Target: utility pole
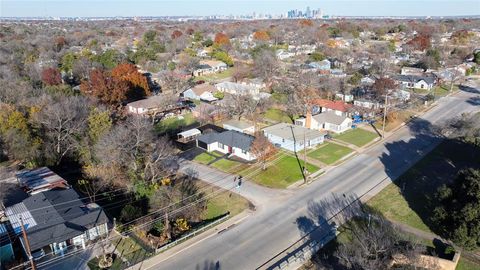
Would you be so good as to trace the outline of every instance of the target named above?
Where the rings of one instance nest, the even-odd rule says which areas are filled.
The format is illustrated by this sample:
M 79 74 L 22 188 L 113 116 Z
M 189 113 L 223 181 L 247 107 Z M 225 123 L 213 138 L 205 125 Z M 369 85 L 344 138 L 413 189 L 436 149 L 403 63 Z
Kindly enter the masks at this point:
M 26 247 L 27 254 L 29 258 L 32 269 L 32 270 L 36 270 L 35 261 L 34 263 L 33 257 L 31 253 L 29 241 L 27 237 L 27 234 L 24 227 L 23 219 L 24 218 L 20 217 L 21 227 L 22 232 L 25 243 L 25 247 Z
M 307 172 L 308 174 L 307 167 L 306 159 L 307 155 L 307 146 L 306 137 L 307 123 L 307 119 L 305 118 L 305 127 L 303 135 L 304 135 L 303 142 L 304 140 L 304 162 L 303 171 L 304 181 L 306 184 L 307 180 Z M 307 117 L 308 111 L 308 107 L 306 103 L 305 105 L 305 117 Z
M 382 138 L 385 138 L 385 128 L 386 122 L 387 106 L 388 98 L 388 94 L 389 93 L 385 94 L 384 112 L 383 121 L 382 134 Z

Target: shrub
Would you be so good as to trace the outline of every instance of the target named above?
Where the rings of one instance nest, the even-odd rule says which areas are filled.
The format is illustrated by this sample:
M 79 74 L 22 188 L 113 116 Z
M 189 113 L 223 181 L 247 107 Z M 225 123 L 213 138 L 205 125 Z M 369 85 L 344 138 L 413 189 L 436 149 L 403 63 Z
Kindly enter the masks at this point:
M 142 210 L 138 207 L 128 204 L 122 210 L 120 214 L 120 221 L 124 222 L 128 222 L 138 218 L 142 215 Z

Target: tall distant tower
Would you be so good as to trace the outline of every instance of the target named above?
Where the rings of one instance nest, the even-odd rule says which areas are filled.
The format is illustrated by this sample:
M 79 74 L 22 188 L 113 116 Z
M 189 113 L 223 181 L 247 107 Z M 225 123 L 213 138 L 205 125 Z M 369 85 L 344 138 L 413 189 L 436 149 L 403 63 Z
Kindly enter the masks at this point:
M 311 11 L 309 6 L 307 6 L 306 9 L 305 15 L 307 18 L 311 18 L 312 16 Z

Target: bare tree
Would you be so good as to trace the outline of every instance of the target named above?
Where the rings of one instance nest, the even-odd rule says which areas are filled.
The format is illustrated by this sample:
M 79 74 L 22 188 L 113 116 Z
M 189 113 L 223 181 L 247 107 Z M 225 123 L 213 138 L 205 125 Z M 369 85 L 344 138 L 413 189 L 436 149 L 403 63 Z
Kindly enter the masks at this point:
M 255 134 L 255 139 L 252 144 L 250 149 L 251 153 L 255 156 L 256 160 L 262 164 L 262 170 L 266 170 L 267 166 L 267 161 L 273 156 L 277 153 L 278 149 L 265 137 L 263 133 L 259 132 L 260 133 Z
M 111 181 L 119 173 L 128 177 L 123 179 L 132 182 L 118 183 L 122 185 L 131 186 L 137 181 L 150 185 L 158 182 L 164 177 L 173 173 L 178 169 L 177 162 L 173 153 L 173 148 L 166 138 L 155 139 L 151 125 L 146 119 L 138 117 L 129 117 L 125 123 L 115 126 L 110 132 L 100 139 L 95 148 L 96 155 L 100 162 L 96 165 L 98 176 L 103 177 L 105 181 Z M 107 170 L 110 168 L 117 168 L 117 170 Z
M 85 136 L 89 111 L 89 103 L 86 98 L 78 96 L 71 96 L 62 98 L 56 102 L 51 102 L 43 106 L 41 110 L 33 116 L 35 120 L 43 131 L 45 140 L 44 148 L 44 152 L 47 157 L 51 158 L 54 163 L 59 164 L 65 156 L 73 153 L 80 145 L 81 138 Z
M 266 49 L 262 49 L 254 58 L 254 70 L 257 75 L 261 78 L 268 82 L 272 81 L 272 77 L 276 74 L 278 70 L 279 64 L 274 51 Z

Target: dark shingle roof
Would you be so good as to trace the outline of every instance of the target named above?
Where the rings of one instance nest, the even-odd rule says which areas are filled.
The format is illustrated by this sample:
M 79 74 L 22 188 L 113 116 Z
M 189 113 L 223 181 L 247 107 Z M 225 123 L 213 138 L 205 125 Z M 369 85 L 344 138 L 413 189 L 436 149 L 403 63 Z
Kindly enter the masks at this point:
M 415 83 L 421 80 L 423 80 L 429 84 L 431 84 L 435 83 L 436 78 L 433 76 L 426 76 L 408 75 L 398 75 L 396 78 L 398 81 L 409 82 Z
M 82 234 L 87 230 L 98 225 L 108 222 L 108 218 L 101 207 L 87 207 L 87 202 L 82 201 L 78 193 L 72 189 L 64 190 L 51 190 L 36 194 L 29 197 L 20 204 L 8 207 L 6 212 L 12 222 L 12 226 L 17 234 L 21 231 L 17 220 L 20 215 L 23 216 L 31 248 L 31 250 L 35 250 L 55 242 L 61 242 Z M 28 220 L 24 216 L 32 216 Z
M 205 142 L 203 143 L 210 144 L 216 142 L 218 142 L 228 146 L 235 147 L 241 149 L 245 151 L 249 151 L 251 145 L 255 138 L 253 136 L 232 130 L 228 130 L 220 133 L 210 133 L 202 135 L 198 137 L 198 141 Z

